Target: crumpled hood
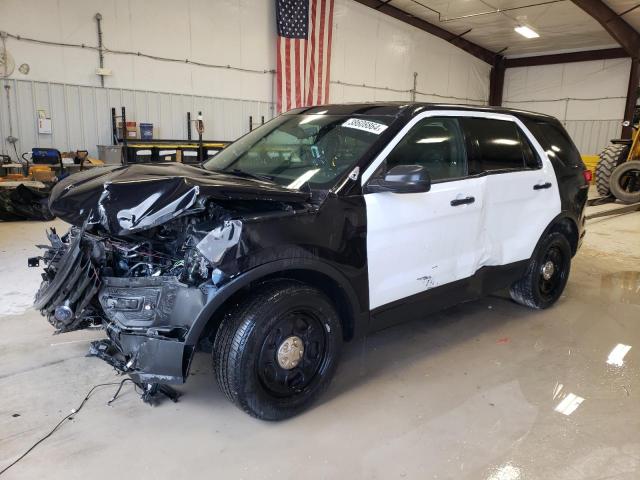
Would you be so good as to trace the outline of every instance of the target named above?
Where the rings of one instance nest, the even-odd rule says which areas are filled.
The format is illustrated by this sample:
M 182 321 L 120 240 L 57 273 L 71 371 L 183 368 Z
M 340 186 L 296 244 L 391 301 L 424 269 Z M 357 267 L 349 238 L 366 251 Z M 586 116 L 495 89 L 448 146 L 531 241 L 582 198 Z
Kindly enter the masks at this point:
M 49 201 L 49 207 L 52 213 L 71 224 L 80 225 L 90 216 L 89 223 L 99 223 L 111 234 L 124 235 L 157 226 L 177 217 L 194 206 L 203 198 L 223 200 L 254 200 L 304 203 L 311 197 L 309 193 L 285 188 L 272 183 L 204 170 L 200 168 L 177 163 L 162 163 L 96 168 L 72 175 L 62 180 L 53 188 Z

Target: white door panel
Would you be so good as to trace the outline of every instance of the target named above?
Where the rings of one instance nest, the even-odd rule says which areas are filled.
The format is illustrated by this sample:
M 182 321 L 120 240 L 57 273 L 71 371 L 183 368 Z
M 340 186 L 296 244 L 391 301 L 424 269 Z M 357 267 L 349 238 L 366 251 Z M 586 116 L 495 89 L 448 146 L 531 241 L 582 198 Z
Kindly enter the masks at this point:
M 502 265 L 530 258 L 543 231 L 560 211 L 560 200 L 556 178 L 547 159 L 544 169 L 487 175 L 485 194 L 486 216 L 484 226 L 488 240 L 487 257 L 481 260 L 484 265 Z M 534 185 L 547 183 L 552 183 L 549 189 L 533 190 Z
M 471 276 L 478 268 L 478 247 L 480 242 L 483 206 L 482 190 L 485 178 L 481 177 L 434 184 L 429 192 L 412 194 L 372 193 L 364 195 L 367 209 L 367 243 L 370 307 L 374 308 L 427 290 L 448 283 Z M 474 196 L 475 202 L 452 207 L 451 200 Z

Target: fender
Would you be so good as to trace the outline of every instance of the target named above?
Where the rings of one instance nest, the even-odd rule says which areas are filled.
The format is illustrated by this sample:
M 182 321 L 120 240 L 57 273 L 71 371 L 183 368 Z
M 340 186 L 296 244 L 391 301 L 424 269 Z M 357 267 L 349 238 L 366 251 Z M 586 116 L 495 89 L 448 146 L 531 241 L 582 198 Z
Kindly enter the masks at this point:
M 566 220 L 569 221 L 575 230 L 576 235 L 576 239 L 568 238 L 571 245 L 573 255 L 576 255 L 584 230 L 580 225 L 580 221 L 576 217 L 571 211 L 565 210 L 556 216 L 548 225 L 543 232 L 534 249 L 534 253 L 543 239 L 555 228 Z M 576 243 L 574 244 L 574 239 Z
M 292 258 L 273 261 L 258 266 L 241 274 L 219 289 L 205 305 L 196 318 L 185 339 L 185 345 L 193 347 L 197 344 L 208 323 L 217 310 L 234 294 L 251 283 L 266 277 L 271 274 L 297 270 L 306 270 L 326 275 L 334 281 L 344 291 L 349 303 L 348 308 L 350 312 L 355 332 L 365 331 L 369 319 L 368 310 L 362 310 L 360 301 L 353 287 L 347 278 L 335 268 L 324 262 L 306 258 Z

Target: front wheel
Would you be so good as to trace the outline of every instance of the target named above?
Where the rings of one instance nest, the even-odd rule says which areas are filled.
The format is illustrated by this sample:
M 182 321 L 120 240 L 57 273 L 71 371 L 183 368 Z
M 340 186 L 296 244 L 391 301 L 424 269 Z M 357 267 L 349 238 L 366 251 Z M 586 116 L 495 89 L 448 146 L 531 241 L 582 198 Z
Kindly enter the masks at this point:
M 532 308 L 541 309 L 548 308 L 556 302 L 564 290 L 570 273 L 571 253 L 571 248 L 567 239 L 563 234 L 554 231 L 541 241 L 534 253 L 530 261 L 524 276 L 513 284 L 510 289 L 510 294 L 513 300 L 521 304 Z
M 340 321 L 332 303 L 322 292 L 308 285 L 294 281 L 282 280 L 269 282 L 260 286 L 224 318 L 215 338 L 213 355 L 215 372 L 218 384 L 229 400 L 247 413 L 257 418 L 267 420 L 280 420 L 292 417 L 308 407 L 328 385 L 336 369 L 342 342 L 342 331 Z

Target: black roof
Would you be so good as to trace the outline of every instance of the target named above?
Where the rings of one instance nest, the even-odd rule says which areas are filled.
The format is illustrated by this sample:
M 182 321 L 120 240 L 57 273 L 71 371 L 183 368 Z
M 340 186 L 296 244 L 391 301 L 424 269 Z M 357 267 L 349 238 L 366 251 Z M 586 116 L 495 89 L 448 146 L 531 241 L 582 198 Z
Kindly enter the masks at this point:
M 501 107 L 494 107 L 471 105 L 448 104 L 417 102 L 372 102 L 370 103 L 354 103 L 332 104 L 300 108 L 288 111 L 287 114 L 299 114 L 303 113 L 312 114 L 317 114 L 322 113 L 340 115 L 381 115 L 399 117 L 404 116 L 410 118 L 417 114 L 427 110 L 437 110 L 441 109 L 467 111 L 491 112 L 509 114 L 521 118 L 526 118 L 536 120 L 557 121 L 554 117 L 543 114 L 521 110 Z

